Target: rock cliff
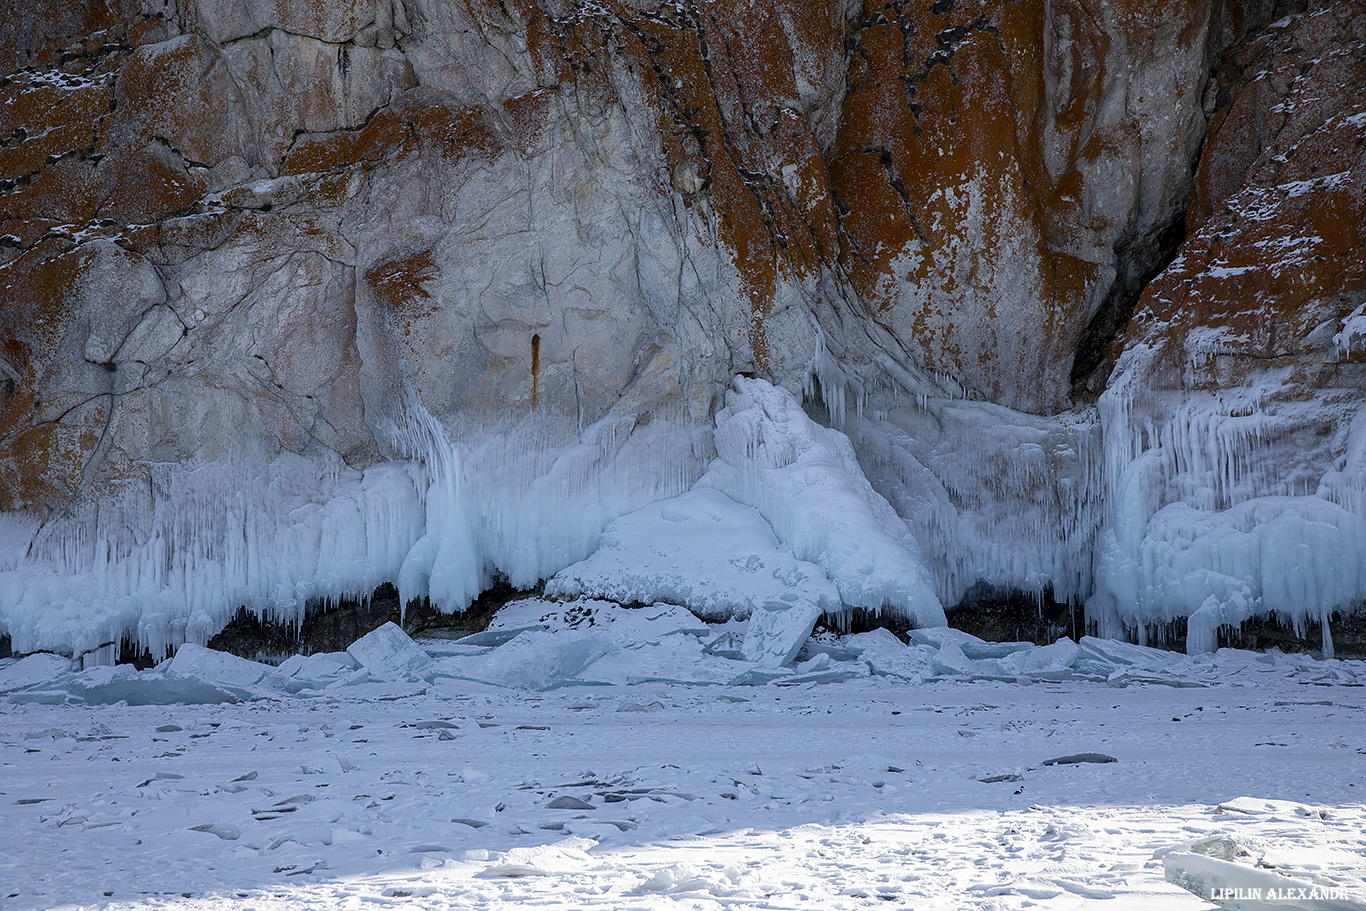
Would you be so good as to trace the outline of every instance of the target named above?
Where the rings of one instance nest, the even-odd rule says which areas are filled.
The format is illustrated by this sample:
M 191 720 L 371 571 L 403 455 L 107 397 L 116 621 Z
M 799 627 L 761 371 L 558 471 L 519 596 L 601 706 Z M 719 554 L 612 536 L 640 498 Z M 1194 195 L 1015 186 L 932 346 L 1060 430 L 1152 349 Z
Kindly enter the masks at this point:
M 1206 609 L 1212 629 L 1266 613 L 1325 619 L 1365 598 L 1366 430 L 1354 430 L 1365 345 L 1366 9 L 1358 0 L 1280 4 L 1270 0 L 828 0 L 602 0 L 248 0 L 63 0 L 9 6 L 0 25 L 0 501 L 7 540 L 0 624 L 20 648 L 83 648 L 123 635 L 157 647 L 209 636 L 241 605 L 289 614 L 310 599 L 366 594 L 384 581 L 458 609 L 497 575 L 526 586 L 587 555 L 606 521 L 692 485 L 716 455 L 711 425 L 731 376 L 745 373 L 805 395 L 810 410 L 849 435 L 867 476 L 916 540 L 937 598 L 952 607 L 977 583 L 1078 602 L 1112 634 L 1140 634 Z M 1326 536 L 1310 570 L 1234 559 L 1291 512 Z

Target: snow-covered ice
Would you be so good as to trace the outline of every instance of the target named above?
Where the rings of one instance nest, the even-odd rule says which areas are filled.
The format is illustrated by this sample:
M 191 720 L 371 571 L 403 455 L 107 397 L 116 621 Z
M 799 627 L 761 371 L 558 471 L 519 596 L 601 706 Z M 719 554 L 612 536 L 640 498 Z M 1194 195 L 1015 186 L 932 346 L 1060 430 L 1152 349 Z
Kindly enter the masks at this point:
M 816 635 L 767 687 L 625 681 L 594 670 L 636 660 L 663 669 L 669 654 L 702 658 L 735 673 L 754 664 L 703 652 L 707 642 L 745 634 L 741 621 L 700 631 L 669 609 L 638 608 L 641 640 L 610 635 L 612 609 L 544 603 L 512 606 L 505 619 L 522 630 L 497 646 L 422 639 L 432 663 L 407 682 L 360 682 L 347 653 L 299 658 L 266 672 L 247 701 L 80 705 L 100 678 L 128 694 L 176 693 L 195 678 L 156 670 L 38 668 L 32 659 L 0 661 L 0 680 L 20 669 L 38 679 L 0 703 L 0 806 L 6 807 L 6 850 L 0 853 L 0 908 L 211 909 L 238 906 L 267 911 L 402 904 L 425 908 L 761 908 L 1200 909 L 1212 889 L 1293 886 L 1335 896 L 1332 905 L 1265 904 L 1246 907 L 1366 909 L 1366 727 L 1366 664 L 1271 653 L 1188 656 L 1093 640 L 991 655 L 986 643 L 942 630 L 908 646 L 884 630 L 843 637 Z M 182 669 L 243 685 L 256 669 L 191 651 Z M 446 674 L 453 665 L 483 657 L 505 668 L 504 686 Z M 535 675 L 589 681 L 537 692 L 525 685 Z M 1033 667 L 1033 683 L 1001 680 L 1007 660 Z M 934 661 L 947 648 L 962 656 L 960 673 L 938 673 Z M 1049 679 L 1060 664 L 1077 671 L 1071 679 Z M 1140 673 L 1185 687 L 1137 682 Z M 65 698 L 25 701 L 28 691 Z M 564 654 L 594 644 L 573 663 Z

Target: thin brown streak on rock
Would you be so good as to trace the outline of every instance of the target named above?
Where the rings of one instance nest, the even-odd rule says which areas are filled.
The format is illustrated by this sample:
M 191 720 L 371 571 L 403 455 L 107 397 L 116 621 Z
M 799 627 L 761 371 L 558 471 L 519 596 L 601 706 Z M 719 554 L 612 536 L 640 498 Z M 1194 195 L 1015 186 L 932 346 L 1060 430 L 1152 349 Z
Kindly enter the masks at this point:
M 539 383 L 540 373 L 540 353 L 541 339 L 539 334 L 533 334 L 531 341 L 531 365 L 532 383 L 530 399 L 532 408 L 536 409 L 538 402 Z

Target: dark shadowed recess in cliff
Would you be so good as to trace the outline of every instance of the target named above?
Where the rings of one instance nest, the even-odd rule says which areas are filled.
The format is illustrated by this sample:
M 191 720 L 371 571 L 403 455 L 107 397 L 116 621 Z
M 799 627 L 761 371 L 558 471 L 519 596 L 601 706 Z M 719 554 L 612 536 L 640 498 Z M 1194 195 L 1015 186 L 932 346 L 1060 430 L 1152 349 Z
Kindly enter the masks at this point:
M 1147 284 L 1155 278 L 1175 259 L 1186 236 L 1184 211 L 1165 227 L 1125 244 L 1116 246 L 1116 278 L 1104 302 L 1085 327 L 1078 344 L 1070 377 L 1073 399 L 1078 402 L 1092 402 L 1103 392 L 1114 362 L 1110 347 L 1133 315 L 1138 300 Z
M 1296 632 L 1292 621 L 1273 615 L 1249 619 L 1236 626 L 1225 626 L 1218 629 L 1217 647 L 1262 651 L 1276 649 L 1288 653 L 1320 653 L 1322 640 L 1322 626 L 1318 620 L 1307 621 L 1302 632 Z M 1359 604 L 1344 610 L 1332 612 L 1328 618 L 1336 658 L 1366 658 L 1366 605 Z M 1148 646 L 1184 652 L 1187 630 L 1187 618 L 1177 618 L 1168 623 L 1148 628 Z
M 1318 652 L 1322 641 L 1321 623 L 1309 620 L 1302 635 L 1296 633 L 1291 623 L 1273 616 L 1248 620 L 1236 628 L 1224 628 L 1219 631 L 1219 646 L 1262 651 L 1276 647 L 1284 652 Z M 1336 658 L 1366 658 L 1366 605 L 1357 605 L 1349 610 L 1330 614 L 1329 623 Z
M 1051 644 L 1062 637 L 1077 639 L 1086 634 L 1081 606 L 1055 600 L 1051 589 L 1038 593 L 998 587 L 979 582 L 970 589 L 958 604 L 946 609 L 948 625 L 988 641 L 1013 642 L 1030 642 L 1041 645 Z M 912 625 L 903 618 L 890 613 L 857 608 L 834 615 L 823 615 L 816 629 L 843 635 L 885 628 L 905 640 Z
M 294 654 L 311 654 L 343 650 L 362 636 L 388 622 L 398 623 L 410 636 L 423 634 L 456 637 L 485 630 L 494 614 L 509 601 L 530 593 L 514 589 L 503 579 L 479 596 L 465 611 L 444 614 L 425 599 L 412 599 L 401 612 L 397 588 L 389 584 L 382 585 L 367 599 L 346 599 L 336 602 L 314 602 L 309 604 L 302 624 L 283 622 L 261 617 L 243 607 L 224 629 L 208 641 L 207 646 L 254 660 L 275 664 Z
M 1070 376 L 1073 400 L 1078 403 L 1093 402 L 1104 390 L 1114 363 L 1113 344 L 1126 327 L 1147 284 L 1163 272 L 1177 256 L 1186 238 L 1187 213 L 1181 212 L 1167 225 L 1143 236 L 1126 239 L 1116 245 L 1116 278 L 1105 300 L 1086 326 L 1078 343 Z M 1214 60 L 1205 94 L 1212 99 L 1212 108 L 1206 108 L 1211 119 L 1231 104 L 1230 88 L 1243 76 L 1235 61 L 1240 50 L 1259 36 L 1270 23 L 1306 11 L 1308 0 L 1280 0 L 1274 3 L 1248 4 L 1243 12 L 1252 18 L 1241 23 L 1242 35 L 1229 35 L 1228 31 L 1239 27 L 1228 21 L 1221 39 L 1227 46 Z M 1189 173 L 1192 177 L 1197 173 L 1204 149 L 1203 143 L 1190 163 Z

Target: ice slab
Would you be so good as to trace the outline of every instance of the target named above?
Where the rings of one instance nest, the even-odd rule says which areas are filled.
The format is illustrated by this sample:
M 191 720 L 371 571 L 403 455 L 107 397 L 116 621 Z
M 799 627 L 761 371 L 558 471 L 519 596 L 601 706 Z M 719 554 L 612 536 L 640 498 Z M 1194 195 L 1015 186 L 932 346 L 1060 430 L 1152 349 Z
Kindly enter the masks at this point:
M 946 641 L 934 655 L 931 661 L 931 669 L 934 674 L 951 676 L 956 675 L 971 676 L 981 671 L 978 665 L 971 659 L 967 658 L 962 649 L 956 642 Z
M 633 648 L 615 648 L 575 676 L 578 681 L 616 685 L 635 685 L 649 683 L 673 683 L 693 685 L 720 685 L 728 683 L 737 675 L 736 661 L 705 652 L 701 639 L 689 634 L 675 634 L 656 642 Z
M 1049 645 L 1023 649 L 994 660 L 1003 675 L 1014 676 L 1058 676 L 1072 668 L 1080 654 L 1080 647 L 1069 638 L 1064 637 Z
M 861 661 L 837 661 L 831 658 L 828 652 L 820 652 L 810 659 L 795 665 L 793 669 L 793 674 L 774 681 L 779 686 L 794 686 L 806 684 L 831 684 L 870 676 L 869 666 Z
M 907 645 L 885 628 L 845 637 L 845 644 L 852 650 L 856 651 L 859 657 L 875 675 L 894 677 L 917 683 L 930 673 L 930 660 L 933 653 L 928 647 Z
M 1014 653 L 1031 649 L 1035 647 L 1033 643 L 1025 642 L 988 642 L 961 630 L 942 625 L 942 626 L 913 629 L 907 633 L 913 643 L 930 646 L 937 649 L 949 643 L 956 645 L 966 657 L 972 660 L 1000 658 Z
M 506 687 L 531 690 L 552 689 L 574 681 L 584 670 L 613 649 L 613 645 L 602 636 L 569 631 L 532 630 L 520 634 L 510 641 L 482 655 L 448 657 L 435 662 L 432 671 L 439 676 L 461 678 Z
M 138 671 L 130 665 L 99 667 L 63 676 L 44 684 L 11 693 L 8 700 L 17 703 L 110 705 L 122 702 L 131 705 L 212 704 L 240 702 L 252 695 L 195 678 L 167 675 L 157 671 Z
M 1166 880 L 1208 901 L 1213 901 L 1229 911 L 1269 911 L 1276 908 L 1292 907 L 1304 911 L 1364 911 L 1366 904 L 1356 899 L 1350 890 L 1326 886 L 1309 880 L 1293 878 L 1243 864 L 1197 853 L 1175 852 L 1163 856 L 1163 866 Z
M 469 635 L 456 640 L 453 645 L 463 648 L 473 647 L 480 648 L 496 647 L 504 644 L 524 632 L 547 628 L 538 623 L 525 626 L 491 629 Z
M 348 647 L 347 652 L 369 675 L 371 679 L 393 681 L 413 679 L 428 675 L 432 664 L 432 658 L 419 648 L 403 630 L 391 621 L 362 637 Z
M 1176 653 L 1116 640 L 1085 636 L 1078 641 L 1083 657 L 1093 658 L 1110 664 L 1146 668 L 1158 668 L 1182 662 L 1184 656 Z
M 1095 752 L 1086 752 L 1043 760 L 1042 765 L 1047 766 L 1082 764 L 1105 764 L 1117 762 L 1116 758 L 1108 755 Z
M 249 691 L 269 675 L 275 672 L 276 668 L 224 652 L 193 644 L 187 643 L 180 648 L 172 659 L 159 668 L 168 674 L 186 677 L 193 677 L 212 683 Z
M 796 559 L 757 510 L 739 503 L 715 488 L 699 487 L 678 497 L 658 502 L 612 521 L 604 531 L 597 550 L 588 558 L 561 571 L 545 587 L 548 597 L 590 596 L 626 603 L 668 602 L 683 605 L 706 618 L 747 617 L 758 603 L 790 593 L 832 611 L 840 605 L 839 593 L 819 565 Z
M 741 651 L 744 660 L 754 662 L 765 668 L 777 668 L 789 664 L 801 649 L 823 611 L 819 605 L 790 595 L 791 600 L 768 600 L 751 612 Z
M 282 662 L 265 684 L 289 692 L 324 688 L 336 682 L 344 676 L 353 673 L 359 666 L 350 653 L 344 652 L 322 653 L 307 656 L 295 655 Z
M 50 681 L 72 671 L 72 662 L 69 658 L 49 653 L 36 653 L 22 658 L 0 663 L 0 695 Z

